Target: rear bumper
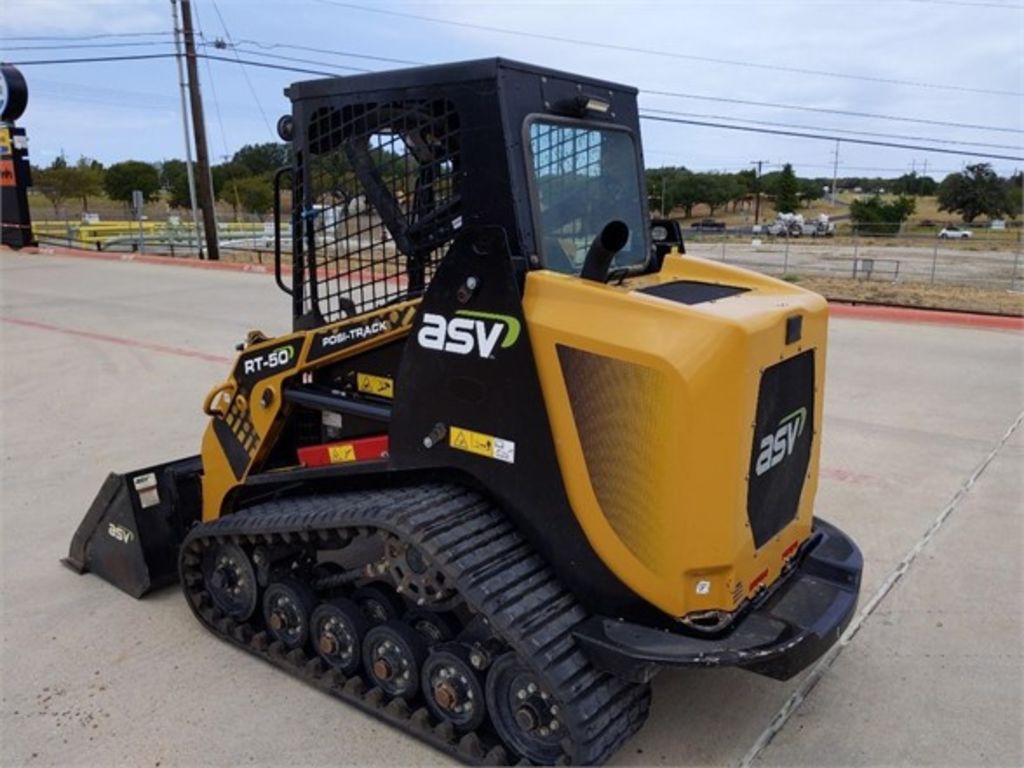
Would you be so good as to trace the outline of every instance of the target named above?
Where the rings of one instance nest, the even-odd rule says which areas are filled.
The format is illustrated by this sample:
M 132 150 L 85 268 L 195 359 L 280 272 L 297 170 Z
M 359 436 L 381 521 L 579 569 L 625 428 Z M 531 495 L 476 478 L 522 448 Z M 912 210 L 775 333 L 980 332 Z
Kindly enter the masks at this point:
M 740 619 L 724 634 L 714 637 L 697 637 L 598 616 L 593 617 L 577 628 L 576 637 L 596 665 L 620 677 L 639 682 L 649 680 L 660 666 L 695 667 L 736 666 L 780 680 L 788 679 L 814 662 L 836 641 L 850 621 L 857 606 L 863 562 L 861 554 L 855 543 L 836 527 L 816 518 L 810 540 L 795 569 L 774 592 Z

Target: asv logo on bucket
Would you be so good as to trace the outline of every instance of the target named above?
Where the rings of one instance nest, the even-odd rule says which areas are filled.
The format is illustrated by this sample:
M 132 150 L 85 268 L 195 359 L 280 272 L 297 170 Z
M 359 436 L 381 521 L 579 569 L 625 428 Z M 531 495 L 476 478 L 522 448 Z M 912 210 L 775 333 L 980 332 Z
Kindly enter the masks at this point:
M 490 358 L 500 342 L 500 348 L 510 348 L 516 341 L 520 333 L 520 322 L 514 317 L 499 314 L 466 310 L 458 310 L 455 318 L 449 319 L 441 315 L 429 313 L 425 314 L 417 338 L 419 345 L 425 348 L 465 355 L 475 352 L 482 358 Z
M 807 417 L 806 407 L 802 407 L 783 418 L 774 432 L 764 437 L 759 444 L 760 451 L 755 466 L 755 475 L 760 476 L 779 464 L 792 453 L 797 440 L 802 434 L 806 425 Z

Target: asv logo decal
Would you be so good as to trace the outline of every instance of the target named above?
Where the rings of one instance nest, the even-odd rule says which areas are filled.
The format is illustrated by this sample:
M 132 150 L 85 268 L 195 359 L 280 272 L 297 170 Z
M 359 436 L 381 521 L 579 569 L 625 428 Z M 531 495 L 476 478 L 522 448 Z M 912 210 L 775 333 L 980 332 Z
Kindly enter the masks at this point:
M 117 540 L 126 544 L 130 543 L 134 538 L 134 533 L 129 529 L 111 522 L 108 526 L 108 535 Z
M 755 475 L 760 476 L 779 464 L 793 452 L 797 440 L 802 434 L 805 428 L 807 420 L 807 412 L 805 406 L 784 417 L 779 423 L 775 431 L 761 439 L 759 446 L 760 450 L 755 467 Z
M 508 348 L 514 345 L 519 336 L 521 328 L 519 320 L 508 315 L 466 310 L 458 310 L 455 318 L 449 319 L 441 315 L 429 313 L 425 314 L 417 338 L 419 345 L 425 348 L 465 355 L 476 353 L 482 358 L 491 358 L 500 340 L 500 348 Z
M 260 372 L 266 370 L 271 370 L 287 366 L 292 361 L 294 354 L 292 346 L 282 346 L 265 354 L 245 360 L 243 367 L 243 373 L 247 375 Z

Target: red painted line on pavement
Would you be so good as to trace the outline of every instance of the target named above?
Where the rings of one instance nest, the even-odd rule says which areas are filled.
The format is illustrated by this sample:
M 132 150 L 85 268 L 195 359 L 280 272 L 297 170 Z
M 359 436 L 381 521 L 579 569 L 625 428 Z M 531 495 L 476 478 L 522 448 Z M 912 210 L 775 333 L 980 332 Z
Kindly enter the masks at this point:
M 272 265 L 256 264 L 244 262 L 213 261 L 201 260 L 190 257 L 173 257 L 132 253 L 116 253 L 96 251 L 85 251 L 48 246 L 23 248 L 20 252 L 34 255 L 67 257 L 98 260 L 112 262 L 128 262 L 203 269 L 210 270 L 241 272 L 266 275 L 271 275 L 274 271 Z M 357 282 L 405 284 L 407 280 L 404 275 L 381 277 L 375 277 L 371 269 L 365 268 L 348 272 L 329 270 L 320 267 L 317 272 L 319 280 L 338 278 Z M 0 248 L 0 252 L 13 252 L 6 248 Z
M 869 305 L 852 305 L 829 302 L 829 312 L 831 316 L 837 317 L 894 322 L 903 322 L 1004 330 L 1024 331 L 1024 317 L 996 315 L 988 315 L 963 312 Z
M 164 345 L 128 338 L 114 336 L 28 320 L 6 317 L 0 317 L 3 322 L 24 327 L 48 331 L 115 344 L 167 354 L 198 359 L 219 364 L 230 363 L 232 359 L 228 357 L 210 354 L 184 348 Z
M 870 475 L 860 473 L 850 470 L 832 467 L 821 467 L 819 472 L 820 477 L 841 482 L 847 482 L 855 484 L 862 484 L 871 482 L 876 479 Z
M 177 266 L 213 270 L 247 272 L 261 274 L 272 274 L 272 267 L 268 265 L 237 262 L 209 261 L 185 257 L 172 257 L 132 253 L 120 253 L 81 251 L 51 247 L 23 248 L 20 252 L 36 255 L 69 257 L 118 262 L 131 262 L 169 266 Z

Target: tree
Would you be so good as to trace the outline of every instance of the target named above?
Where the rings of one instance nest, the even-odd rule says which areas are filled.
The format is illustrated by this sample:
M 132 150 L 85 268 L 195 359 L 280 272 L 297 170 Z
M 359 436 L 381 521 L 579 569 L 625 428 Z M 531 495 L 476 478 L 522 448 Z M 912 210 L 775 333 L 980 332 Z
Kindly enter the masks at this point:
M 850 206 L 850 217 L 855 226 L 855 233 L 873 236 L 893 235 L 899 232 L 901 225 L 915 211 L 916 203 L 914 199 L 910 197 L 901 196 L 890 202 L 884 202 L 880 196 L 876 195 L 866 200 L 854 200 Z
M 145 201 L 153 200 L 160 188 L 160 179 L 157 169 L 151 164 L 139 161 L 129 160 L 112 165 L 107 169 L 103 183 L 103 187 L 110 198 L 127 204 L 131 202 L 133 190 L 141 190 Z
M 796 211 L 799 206 L 799 184 L 791 165 L 787 163 L 783 168 L 777 180 L 775 192 L 775 208 L 777 212 L 791 213 Z
M 800 202 L 805 205 L 822 197 L 823 186 L 815 179 L 798 179 L 798 197 Z
M 889 184 L 889 190 L 896 194 L 906 195 L 929 196 L 934 195 L 938 186 L 937 182 L 932 178 L 928 176 L 920 176 L 913 172 L 901 176 Z
M 693 206 L 699 202 L 700 192 L 696 179 L 696 175 L 684 168 L 679 168 L 671 177 L 669 182 L 666 197 L 677 206 L 682 207 L 686 218 L 692 217 Z
M 81 199 L 83 211 L 88 211 L 89 205 L 89 197 L 101 194 L 104 190 L 104 184 L 105 172 L 100 162 L 81 156 L 72 171 L 71 177 L 72 185 L 71 194 Z
M 186 208 L 191 206 L 191 200 L 189 190 L 187 168 L 184 161 L 176 159 L 163 161 L 160 168 L 160 180 L 162 188 L 168 193 L 168 203 L 173 208 Z
M 264 176 L 248 176 L 228 181 L 226 191 L 235 198 L 235 205 L 247 212 L 261 216 L 270 209 L 273 203 L 273 194 L 271 182 Z
M 77 191 L 74 169 L 68 167 L 65 158 L 61 155 L 54 159 L 49 168 L 45 169 L 34 169 L 32 174 L 33 180 L 33 188 L 45 196 L 54 207 L 55 216 L 59 216 L 62 203 L 69 198 L 75 196 Z
M 288 144 L 270 142 L 256 145 L 245 145 L 235 153 L 230 162 L 239 169 L 239 176 L 255 176 L 272 173 L 281 167 L 290 164 L 290 152 Z
M 1024 207 L 1024 172 L 1018 172 L 1011 177 L 1007 182 L 1009 186 L 1008 197 L 1009 208 L 1008 215 L 1012 218 L 1016 219 L 1022 212 L 1022 207 Z
M 990 218 L 996 218 L 1010 212 L 1012 209 L 1007 187 L 993 170 L 990 164 L 985 163 L 966 166 L 965 172 L 948 175 L 939 186 L 938 191 L 939 210 L 960 213 L 964 222 L 969 223 L 979 216 L 984 215 Z

